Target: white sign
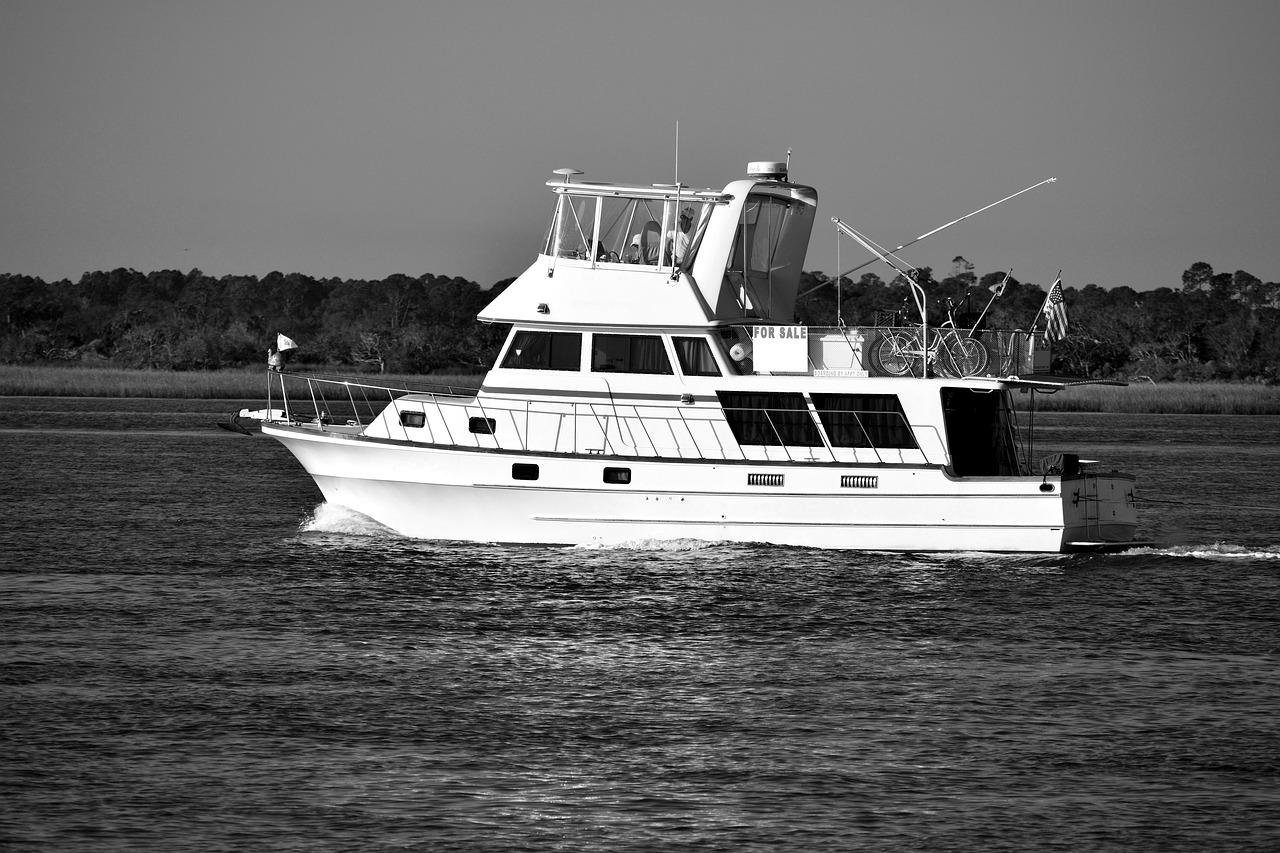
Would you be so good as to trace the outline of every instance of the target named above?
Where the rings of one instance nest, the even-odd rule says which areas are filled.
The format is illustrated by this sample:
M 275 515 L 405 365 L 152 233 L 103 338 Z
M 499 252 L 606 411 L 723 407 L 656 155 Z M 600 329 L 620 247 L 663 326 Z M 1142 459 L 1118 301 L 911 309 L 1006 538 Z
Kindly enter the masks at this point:
M 753 358 L 753 367 L 756 372 L 779 373 L 807 373 L 809 368 L 808 359 L 808 329 L 804 326 L 769 326 L 759 325 L 751 327 Z

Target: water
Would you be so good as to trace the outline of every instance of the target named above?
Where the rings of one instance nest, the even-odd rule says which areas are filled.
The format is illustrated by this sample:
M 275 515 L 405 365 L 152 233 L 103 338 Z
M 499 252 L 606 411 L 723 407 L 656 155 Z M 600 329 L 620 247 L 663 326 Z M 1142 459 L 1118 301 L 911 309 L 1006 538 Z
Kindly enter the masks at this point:
M 683 542 L 643 542 L 621 549 L 506 547 L 407 541 L 322 500 L 310 481 L 280 445 L 211 428 L 241 403 L 0 399 L 0 549 L 0 684 L 0 846 L 7 850 L 937 850 L 1242 850 L 1280 848 L 1280 483 L 1280 418 L 1041 416 L 1045 449 L 1074 449 L 1138 473 L 1147 549 L 1111 556 L 881 555 Z

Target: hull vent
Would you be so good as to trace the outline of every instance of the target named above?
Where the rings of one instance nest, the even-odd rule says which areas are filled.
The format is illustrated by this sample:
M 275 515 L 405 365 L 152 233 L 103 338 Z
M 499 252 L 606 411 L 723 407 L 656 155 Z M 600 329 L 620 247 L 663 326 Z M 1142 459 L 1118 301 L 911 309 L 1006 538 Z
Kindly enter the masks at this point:
M 854 488 L 873 489 L 878 488 L 878 477 L 873 475 L 842 475 L 840 484 L 842 488 Z
M 750 486 L 784 486 L 784 474 L 779 474 L 749 473 L 747 484 Z

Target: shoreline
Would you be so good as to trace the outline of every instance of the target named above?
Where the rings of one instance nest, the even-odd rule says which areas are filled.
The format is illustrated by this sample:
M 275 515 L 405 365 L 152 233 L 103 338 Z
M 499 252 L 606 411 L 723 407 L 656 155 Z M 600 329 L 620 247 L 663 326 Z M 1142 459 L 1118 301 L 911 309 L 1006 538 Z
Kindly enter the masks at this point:
M 0 365 L 0 397 L 128 398 L 234 400 L 266 399 L 266 371 L 237 369 L 186 372 L 79 366 Z M 1125 386 L 1080 386 L 1052 394 L 1036 394 L 1036 411 L 1126 414 L 1280 415 L 1280 387 L 1248 383 L 1196 383 L 1136 384 Z M 408 375 L 361 374 L 369 383 L 405 387 L 447 386 L 477 388 L 485 373 Z M 1027 395 L 1013 394 L 1016 407 L 1025 410 Z

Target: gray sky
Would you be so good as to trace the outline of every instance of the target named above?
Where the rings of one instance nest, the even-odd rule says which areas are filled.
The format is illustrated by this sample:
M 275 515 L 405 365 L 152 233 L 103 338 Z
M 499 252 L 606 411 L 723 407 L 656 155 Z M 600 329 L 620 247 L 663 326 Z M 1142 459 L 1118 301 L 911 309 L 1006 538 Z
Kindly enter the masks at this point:
M 650 183 L 675 180 L 675 122 L 680 127 L 679 180 L 700 189 L 743 177 L 748 160 L 792 158 L 792 179 L 819 189 L 819 217 L 806 268 L 831 273 L 867 258 L 852 240 L 836 240 L 832 215 L 891 247 L 1048 177 L 1060 179 L 919 243 L 904 256 L 945 276 L 960 253 L 983 273 L 1013 266 L 1016 278 L 1048 285 L 1061 267 L 1067 286 L 1179 287 L 1181 272 L 1195 262 L 1280 279 L 1280 4 L 1272 0 L 1088 0 L 648 1 L 496 0 L 337 3 L 326 0 L 4 0 L 0 44 L 0 271 L 76 280 L 87 269 L 200 269 L 211 275 L 299 272 L 319 277 L 380 278 L 392 273 L 458 275 L 489 285 L 530 265 L 550 215 L 552 169 L 574 166 L 590 179 Z

